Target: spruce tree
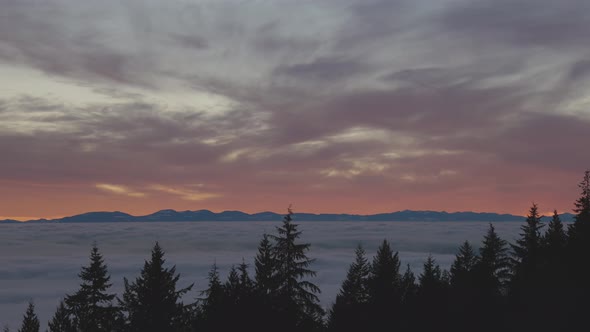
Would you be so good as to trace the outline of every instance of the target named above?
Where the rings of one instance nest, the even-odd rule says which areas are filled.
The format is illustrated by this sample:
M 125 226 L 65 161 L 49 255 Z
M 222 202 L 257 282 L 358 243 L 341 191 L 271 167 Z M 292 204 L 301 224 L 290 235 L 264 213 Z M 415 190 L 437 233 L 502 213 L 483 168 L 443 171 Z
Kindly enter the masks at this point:
M 503 295 L 506 294 L 506 286 L 510 276 L 510 262 L 508 252 L 508 246 L 507 242 L 498 236 L 492 224 L 491 224 L 484 238 L 482 247 L 479 250 L 480 258 L 474 269 L 475 293 L 478 301 L 477 306 L 479 309 L 473 316 L 474 320 L 480 323 L 474 330 L 495 331 L 500 328 L 503 322 L 499 319 L 502 315 L 505 305 Z
M 416 278 L 414 274 L 411 269 L 410 264 L 407 264 L 406 270 L 402 276 L 401 280 L 402 300 L 404 306 L 412 304 L 416 296 L 418 291 L 418 287 L 416 283 Z
M 443 271 L 430 254 L 423 266 L 423 270 L 419 277 L 419 282 L 417 302 L 422 315 L 430 318 L 418 321 L 417 323 L 421 330 L 427 331 L 431 331 L 437 328 L 443 330 L 448 330 L 447 321 L 447 282 L 446 277 L 443 277 Z
M 177 284 L 181 275 L 176 274 L 176 267 L 165 268 L 164 252 L 157 241 L 151 253 L 151 259 L 145 263 L 138 278 L 130 284 L 126 277 L 124 281 L 125 290 L 120 304 L 126 315 L 126 331 L 139 332 L 182 331 L 187 324 L 187 307 L 181 301 L 181 297 L 191 289 L 193 285 L 177 290 Z
M 25 315 L 24 315 L 21 327 L 18 331 L 19 332 L 39 332 L 40 328 L 40 324 L 36 314 L 35 312 L 35 308 L 34 303 L 30 301 L 27 308 Z
M 367 323 L 367 311 L 368 293 L 367 284 L 370 268 L 365 252 L 360 244 L 355 251 L 355 260 L 350 266 L 346 277 L 336 298 L 336 300 L 330 312 L 329 321 L 329 329 L 332 331 L 358 331 L 365 327 Z
M 453 288 L 460 288 L 472 283 L 472 278 L 473 270 L 477 263 L 478 258 L 469 242 L 465 241 L 461 246 L 450 269 L 450 283 Z
M 67 295 L 65 301 L 68 311 L 72 313 L 74 327 L 81 332 L 89 332 L 112 331 L 114 321 L 115 323 L 118 308 L 114 307 L 112 302 L 116 296 L 107 292 L 111 285 L 107 267 L 95 243 L 91 249 L 89 266 L 83 267 L 78 275 L 81 280 L 80 289 L 72 295 Z
M 255 261 L 255 284 L 257 291 L 261 296 L 266 297 L 272 295 L 276 288 L 276 282 L 275 277 L 276 273 L 277 263 L 273 255 L 274 249 L 268 235 L 264 234 L 262 239 L 259 244 L 258 251 Z
M 505 293 L 505 287 L 510 275 L 510 262 L 508 254 L 508 243 L 497 235 L 492 224 L 490 224 L 487 234 L 484 236 L 483 245 L 479 250 L 480 258 L 476 265 L 475 269 L 478 286 L 482 292 L 486 292 L 490 295 L 500 295 Z
M 450 269 L 450 302 L 449 306 L 451 319 L 454 324 L 453 329 L 460 331 L 471 331 L 475 330 L 476 323 L 475 318 L 478 310 L 477 295 L 478 290 L 475 281 L 475 269 L 478 263 L 479 258 L 475 253 L 470 243 L 466 240 L 461 246 Z
M 48 322 L 49 332 L 74 332 L 76 331 L 71 320 L 70 314 L 63 301 L 60 301 L 56 311 L 52 319 Z
M 277 228 L 278 235 L 270 236 L 274 240 L 273 253 L 273 258 L 276 263 L 276 291 L 278 298 L 279 311 L 284 318 L 287 329 L 292 328 L 296 330 L 314 330 L 320 327 L 324 312 L 320 305 L 318 295 L 321 289 L 305 278 L 316 276 L 316 272 L 309 268 L 314 261 L 306 256 L 311 244 L 306 243 L 298 243 L 297 241 L 301 234 L 297 229 L 297 225 L 292 222 L 293 211 L 289 208 L 281 226 Z
M 230 273 L 230 279 L 236 279 L 233 281 L 228 281 L 225 288 L 221 281 L 217 265 L 214 262 L 208 274 L 208 286 L 206 290 L 201 291 L 200 306 L 200 315 L 196 324 L 198 331 L 207 331 L 226 330 L 229 328 L 228 324 L 230 323 L 225 317 L 226 312 L 230 307 L 227 300 L 230 299 L 226 295 L 228 284 L 233 283 L 237 283 L 238 278 L 237 273 L 233 270 L 235 277 L 232 277 L 232 273 Z
M 392 315 L 399 315 L 399 310 L 401 306 L 402 291 L 401 287 L 400 262 L 398 253 L 392 250 L 387 240 L 383 240 L 371 264 L 371 270 L 368 283 L 370 321 L 371 323 L 369 330 L 374 330 L 385 324 L 397 324 L 396 317 L 392 319 Z
M 522 231 L 521 236 L 516 242 L 516 244 L 511 245 L 513 252 L 512 265 L 513 263 L 513 276 L 517 282 L 524 283 L 535 278 L 537 274 L 541 258 L 540 253 L 543 241 L 540 230 L 544 226 L 541 221 L 541 217 L 538 211 L 538 207 L 534 202 L 526 219 L 526 223 L 520 227 Z
M 590 285 L 587 280 L 590 280 L 590 263 L 588 263 L 588 259 L 590 252 L 590 170 L 587 170 L 578 186 L 580 189 L 580 195 L 574 203 L 575 207 L 573 211 L 575 212 L 574 222 L 568 230 L 567 261 L 567 273 L 569 277 L 566 284 L 567 302 L 576 304 L 571 311 L 570 315 L 571 317 L 568 321 L 572 327 L 582 324 L 586 324 L 585 319 L 590 307 L 588 300 L 590 297 Z
M 566 246 L 567 242 L 567 235 L 565 231 L 564 226 L 558 214 L 557 210 L 555 210 L 551 220 L 548 225 L 548 228 L 543 239 L 544 246 L 549 255 L 556 255 L 561 256 L 560 253 L 562 253 Z

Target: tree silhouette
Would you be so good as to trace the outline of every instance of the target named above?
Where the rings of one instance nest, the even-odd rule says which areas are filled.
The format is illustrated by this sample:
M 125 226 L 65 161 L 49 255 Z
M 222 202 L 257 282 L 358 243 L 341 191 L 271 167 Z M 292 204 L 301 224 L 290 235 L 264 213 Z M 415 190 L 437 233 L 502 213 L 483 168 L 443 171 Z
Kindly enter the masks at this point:
M 590 280 L 590 265 L 588 262 L 588 256 L 590 252 L 590 170 L 587 170 L 578 186 L 581 192 L 574 204 L 574 209 L 575 215 L 574 222 L 568 230 L 568 242 L 567 249 L 568 267 L 567 272 L 569 277 L 567 285 L 568 303 L 577 303 L 571 310 L 569 321 L 572 327 L 585 323 L 587 313 L 590 309 L 590 304 L 587 299 L 590 298 L 590 285 L 587 280 Z
M 350 266 L 346 277 L 336 298 L 336 300 L 330 312 L 329 321 L 329 329 L 332 331 L 358 331 L 367 325 L 367 303 L 369 298 L 368 293 L 367 284 L 370 271 L 370 266 L 366 257 L 365 251 L 360 244 L 355 251 L 355 260 Z
M 118 310 L 112 303 L 116 294 L 110 294 L 106 291 L 111 287 L 110 278 L 106 264 L 95 243 L 91 249 L 89 266 L 83 267 L 78 275 L 81 280 L 80 289 L 72 295 L 66 295 L 65 300 L 69 312 L 73 313 L 73 324 L 76 329 L 82 331 L 112 331 Z
M 177 284 L 181 275 L 176 274 L 176 267 L 164 268 L 164 253 L 157 241 L 151 253 L 151 259 L 145 263 L 139 277 L 131 284 L 124 278 L 125 290 L 120 304 L 126 314 L 126 330 L 139 332 L 182 331 L 188 325 L 187 308 L 181 301 L 181 297 L 191 289 L 193 285 L 177 290 Z
M 476 320 L 475 319 L 478 308 L 477 286 L 475 279 L 475 269 L 478 263 L 479 259 L 469 242 L 465 241 L 461 246 L 450 269 L 450 302 L 449 306 L 451 318 L 454 322 L 453 329 L 461 331 L 471 331 L 475 329 Z
M 538 267 L 540 258 L 539 254 L 542 246 L 542 238 L 540 230 L 543 226 L 537 205 L 534 202 L 529 211 L 525 224 L 520 227 L 522 231 L 521 236 L 516 242 L 516 244 L 511 245 L 513 252 L 512 265 L 513 263 L 513 276 L 516 282 L 526 282 L 535 277 Z
M 255 261 L 255 283 L 257 292 L 265 296 L 271 295 L 276 289 L 276 283 L 275 279 L 277 264 L 273 255 L 274 250 L 268 234 L 264 234 L 262 239 L 258 247 L 258 252 Z
M 510 277 L 510 262 L 508 254 L 508 246 L 507 242 L 498 236 L 492 224 L 484 237 L 483 244 L 479 251 L 480 258 L 474 269 L 474 278 L 477 294 L 479 309 L 474 319 L 479 322 L 489 322 L 489 324 L 478 325 L 478 329 L 489 331 L 496 331 L 502 324 L 500 317 L 502 317 L 501 312 L 505 305 L 503 295 L 505 296 L 507 283 Z
M 74 332 L 76 331 L 71 320 L 70 314 L 68 310 L 63 301 L 60 301 L 56 311 L 52 319 L 48 322 L 49 332 Z
M 17 331 L 20 332 L 39 332 L 40 326 L 40 325 L 39 321 L 35 312 L 35 306 L 34 304 L 31 300 L 28 305 L 27 309 L 22 321 L 21 328 Z
M 304 278 L 316 276 L 316 272 L 308 268 L 315 261 L 307 257 L 306 252 L 310 249 L 310 244 L 296 242 L 302 233 L 297 230 L 297 225 L 291 222 L 293 213 L 290 207 L 281 227 L 277 227 L 278 235 L 271 236 L 275 243 L 273 247 L 273 258 L 276 263 L 276 276 L 277 283 L 276 291 L 278 299 L 277 305 L 281 316 L 284 317 L 286 326 L 295 328 L 297 330 L 310 330 L 319 329 L 324 312 L 319 304 L 319 300 L 316 294 L 320 293 L 320 289 L 314 284 Z
M 228 328 L 227 324 L 229 323 L 227 319 L 225 319 L 225 314 L 228 308 L 225 291 L 227 291 L 221 281 L 217 265 L 214 262 L 208 274 L 208 288 L 200 292 L 202 297 L 199 300 L 201 305 L 198 320 L 196 324 L 198 331 L 210 331 L 223 330 Z M 236 281 L 238 278 L 237 273 L 233 270 Z
M 447 307 L 447 282 L 443 276 L 443 272 L 430 254 L 423 266 L 423 271 L 419 276 L 418 299 L 418 303 L 422 317 L 429 317 L 429 319 L 423 319 L 417 322 L 418 326 L 425 331 L 431 331 L 439 327 L 442 330 L 447 330 Z
M 551 220 L 548 225 L 548 228 L 543 239 L 543 243 L 546 248 L 547 253 L 550 255 L 556 254 L 560 257 L 567 244 L 567 235 L 563 224 L 558 214 L 557 210 L 555 210 Z
M 371 271 L 368 282 L 370 322 L 370 326 L 369 330 L 374 330 L 385 324 L 397 324 L 394 319 L 392 323 L 392 315 L 399 314 L 402 294 L 401 287 L 400 262 L 398 254 L 393 252 L 387 240 L 383 240 L 371 264 Z

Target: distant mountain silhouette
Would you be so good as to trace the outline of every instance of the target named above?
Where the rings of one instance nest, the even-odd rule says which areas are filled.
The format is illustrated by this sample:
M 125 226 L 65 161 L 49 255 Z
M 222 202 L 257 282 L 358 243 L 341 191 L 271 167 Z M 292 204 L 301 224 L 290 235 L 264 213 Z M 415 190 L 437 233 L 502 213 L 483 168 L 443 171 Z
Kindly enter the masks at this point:
M 134 216 L 120 211 L 110 212 L 92 212 L 56 219 L 40 219 L 26 221 L 32 223 L 69 223 L 92 222 L 160 222 L 201 221 L 281 221 L 283 216 L 273 212 L 265 212 L 250 214 L 239 211 L 225 211 L 217 213 L 208 210 L 188 211 L 177 211 L 170 209 L 165 209 L 146 216 Z M 474 221 L 499 222 L 524 221 L 526 217 L 508 214 L 465 212 L 455 212 L 419 211 L 406 210 L 397 212 L 369 215 L 339 214 L 322 214 L 298 213 L 293 216 L 296 221 L 414 221 Z M 569 213 L 561 214 L 562 221 L 573 221 L 573 215 Z M 2 220 L 0 223 L 19 223 L 14 220 Z M 549 221 L 550 217 L 545 217 L 544 221 Z

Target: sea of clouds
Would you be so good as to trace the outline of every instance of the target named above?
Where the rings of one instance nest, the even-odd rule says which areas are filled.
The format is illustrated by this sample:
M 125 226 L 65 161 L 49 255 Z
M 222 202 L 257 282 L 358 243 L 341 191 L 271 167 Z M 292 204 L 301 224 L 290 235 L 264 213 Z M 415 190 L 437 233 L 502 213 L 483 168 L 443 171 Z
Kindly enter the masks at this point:
M 187 302 L 199 297 L 199 291 L 205 289 L 207 284 L 206 276 L 213 263 L 217 264 L 224 278 L 232 264 L 239 264 L 243 259 L 252 267 L 257 246 L 264 232 L 274 234 L 279 222 L 177 222 L 173 223 L 104 223 L 82 224 L 0 224 L 0 328 L 6 325 L 16 329 L 20 323 L 28 301 L 34 300 L 43 329 L 59 301 L 65 294 L 74 292 L 79 286 L 78 274 L 81 266 L 88 264 L 88 256 L 93 242 L 97 243 L 107 263 L 113 284 L 112 291 L 121 294 L 123 287 L 123 277 L 133 280 L 138 274 L 155 242 L 159 241 L 166 253 L 165 257 L 169 265 L 175 264 L 181 276 L 179 287 L 195 283 L 193 290 L 186 298 Z M 348 267 L 354 257 L 354 249 L 359 243 L 364 246 L 369 256 L 373 256 L 383 239 L 390 241 L 394 250 L 399 251 L 403 269 L 409 263 L 418 276 L 424 259 L 431 253 L 443 268 L 449 267 L 460 244 L 467 239 L 477 248 L 490 224 L 482 222 L 301 222 L 299 227 L 303 232 L 301 240 L 312 244 L 309 256 L 316 259 L 313 268 L 319 272 L 313 280 L 322 290 L 320 298 L 324 306 L 329 306 L 334 300 Z M 519 232 L 520 222 L 495 223 L 496 231 L 504 238 L 512 242 Z

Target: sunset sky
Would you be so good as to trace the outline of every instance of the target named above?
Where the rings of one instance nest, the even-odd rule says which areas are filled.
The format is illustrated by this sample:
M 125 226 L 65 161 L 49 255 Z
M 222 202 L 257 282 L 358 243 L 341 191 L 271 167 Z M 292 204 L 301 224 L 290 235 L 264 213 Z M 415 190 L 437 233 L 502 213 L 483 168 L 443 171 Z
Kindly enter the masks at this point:
M 296 212 L 371 213 L 412 210 L 481 211 L 524 214 L 534 200 L 542 211 L 571 211 L 584 170 L 590 167 L 590 0 L 301 0 L 98 0 L 0 0 L 0 219 L 52 218 L 91 211 L 122 211 L 139 215 L 163 209 L 202 210 L 283 211 L 292 203 Z

